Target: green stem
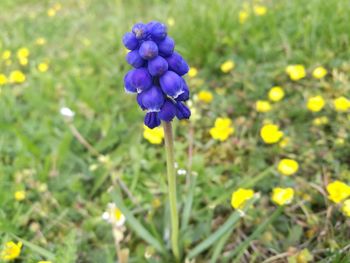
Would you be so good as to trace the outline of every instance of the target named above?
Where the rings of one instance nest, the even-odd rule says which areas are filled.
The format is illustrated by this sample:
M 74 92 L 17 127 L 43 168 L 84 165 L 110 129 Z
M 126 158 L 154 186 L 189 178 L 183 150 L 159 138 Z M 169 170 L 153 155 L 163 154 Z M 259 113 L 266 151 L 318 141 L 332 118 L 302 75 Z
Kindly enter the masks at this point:
M 178 217 L 176 191 L 176 180 L 175 171 L 174 148 L 174 143 L 172 130 L 172 126 L 170 122 L 163 122 L 165 142 L 165 146 L 167 159 L 167 167 L 168 187 L 169 201 L 170 205 L 171 221 L 171 241 L 173 253 L 177 261 L 179 261 L 180 257 L 178 243 L 179 221 Z

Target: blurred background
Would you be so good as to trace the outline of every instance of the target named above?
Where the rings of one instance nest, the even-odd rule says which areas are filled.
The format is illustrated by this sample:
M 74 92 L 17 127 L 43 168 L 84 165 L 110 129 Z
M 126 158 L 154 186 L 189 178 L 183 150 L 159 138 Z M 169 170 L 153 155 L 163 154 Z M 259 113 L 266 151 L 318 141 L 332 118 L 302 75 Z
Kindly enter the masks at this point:
M 269 195 L 273 187 L 280 185 L 293 187 L 297 201 L 258 237 L 252 248 L 241 258 L 242 262 L 261 262 L 277 255 L 283 255 L 272 262 L 331 262 L 350 262 L 349 257 L 335 261 L 339 255 L 348 255 L 349 222 L 340 205 L 329 202 L 325 185 L 335 180 L 350 182 L 349 101 L 339 112 L 334 99 L 350 96 L 349 74 L 350 70 L 350 2 L 345 0 L 242 1 L 182 0 L 165 1 L 157 0 L 98 0 L 0 0 L 0 249 L 9 241 L 24 243 L 15 262 L 38 262 L 45 259 L 54 262 L 116 262 L 116 255 L 111 227 L 100 218 L 112 199 L 108 190 L 114 187 L 123 189 L 126 204 L 140 220 L 162 237 L 169 227 L 165 215 L 167 210 L 164 149 L 155 135 L 145 136 L 142 111 L 136 106 L 135 97 L 124 92 L 123 77 L 131 67 L 125 61 L 126 50 L 120 41 L 136 22 L 163 21 L 168 27 L 168 33 L 176 41 L 176 49 L 189 63 L 191 70 L 186 78 L 190 86 L 193 118 L 188 122 L 175 122 L 176 158 L 178 164 L 180 192 L 192 191 L 194 201 L 190 221 L 191 229 L 184 234 L 186 251 L 220 225 L 231 212 L 230 197 L 243 181 L 262 196 L 222 249 L 223 255 L 248 235 L 275 209 Z M 122 247 L 130 250 L 130 262 L 164 262 L 156 252 L 125 226 Z M 284 144 L 266 145 L 259 135 L 260 128 L 267 123 L 277 123 L 284 133 Z M 230 118 L 235 131 L 225 140 L 216 140 L 209 132 L 218 117 Z M 287 177 L 279 174 L 275 166 L 282 157 L 299 161 L 298 175 Z M 257 100 L 268 100 L 268 91 L 275 86 L 282 86 L 286 97 L 262 110 L 257 109 Z M 312 96 L 322 96 L 326 105 L 319 111 L 311 110 L 307 103 Z M 291 65 L 303 65 L 305 76 L 294 78 L 285 69 Z M 195 186 L 189 191 L 187 169 L 191 169 L 198 178 Z M 314 69 L 322 66 L 328 73 L 320 78 L 313 74 Z M 211 252 L 200 255 L 197 262 L 209 262 Z M 264 179 L 254 182 L 257 175 L 265 171 Z

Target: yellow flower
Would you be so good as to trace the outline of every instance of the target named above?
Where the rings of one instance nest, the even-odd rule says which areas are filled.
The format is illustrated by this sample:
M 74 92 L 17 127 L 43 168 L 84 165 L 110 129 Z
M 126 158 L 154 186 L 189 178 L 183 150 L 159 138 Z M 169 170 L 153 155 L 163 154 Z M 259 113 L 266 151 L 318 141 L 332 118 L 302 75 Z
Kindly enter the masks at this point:
M 3 60 L 7 60 L 10 59 L 11 55 L 11 51 L 9 50 L 5 50 L 2 54 L 2 58 Z
M 254 9 L 254 13 L 258 16 L 262 16 L 266 14 L 267 12 L 267 8 L 264 6 L 260 5 L 256 5 L 252 8 Z
M 15 70 L 10 73 L 10 77 L 9 78 L 11 83 L 22 83 L 26 80 L 26 76 L 20 71 L 19 70 Z
M 56 10 L 52 8 L 50 8 L 49 10 L 48 8 L 47 15 L 50 17 L 52 17 L 56 15 Z
M 327 185 L 327 192 L 329 193 L 328 198 L 335 203 L 339 203 L 344 200 L 348 198 L 350 195 L 350 186 L 340 181 L 337 180 Z
M 14 195 L 15 199 L 18 201 L 23 201 L 26 197 L 26 192 L 22 190 L 20 191 L 16 191 Z
M 167 19 L 167 24 L 171 27 L 175 25 L 175 21 L 174 18 L 170 17 Z
M 227 73 L 231 71 L 235 66 L 235 64 L 233 60 L 229 60 L 225 62 L 220 66 L 220 68 L 223 73 Z
M 6 75 L 2 74 L 0 74 L 0 86 L 7 84 L 8 81 Z
M 209 132 L 213 139 L 215 139 L 221 141 L 225 141 L 230 135 L 234 133 L 234 129 L 232 126 L 232 121 L 228 118 L 217 118 L 216 120 L 213 128 L 211 128 Z
M 265 143 L 270 144 L 277 143 L 283 136 L 283 132 L 279 130 L 279 126 L 278 125 L 270 124 L 266 124 L 261 128 L 260 132 L 260 135 Z
M 306 75 L 305 67 L 303 65 L 299 64 L 295 65 L 291 65 L 287 66 L 286 71 L 287 74 L 289 75 L 290 79 L 296 81 L 301 79 L 305 77 Z
M 40 261 L 37 263 L 53 263 L 50 261 Z
M 53 9 L 56 11 L 57 11 L 61 10 L 62 6 L 60 3 L 56 3 L 53 5 Z
M 198 99 L 203 102 L 205 103 L 209 103 L 212 102 L 213 98 L 213 96 L 211 92 L 207 91 L 200 91 L 198 94 Z
M 188 72 L 188 76 L 192 78 L 196 76 L 198 73 L 198 72 L 197 68 L 193 67 L 190 67 L 189 71 Z
M 5 244 L 4 248 L 0 253 L 0 257 L 2 260 L 9 261 L 18 258 L 21 252 L 22 244 L 22 242 L 18 242 L 17 244 L 12 241 L 10 241 Z
M 256 109 L 258 112 L 262 112 L 263 113 L 268 112 L 272 109 L 271 104 L 267 101 L 262 100 L 258 100 L 256 103 Z
M 292 202 L 294 195 L 294 190 L 291 188 L 283 188 L 277 187 L 273 189 L 271 200 L 275 203 L 275 204 L 280 205 L 290 204 Z
M 269 99 L 274 102 L 277 102 L 283 99 L 285 95 L 284 91 L 281 87 L 277 86 L 271 88 L 268 94 Z
M 28 64 L 28 59 L 23 57 L 24 58 L 19 58 L 19 61 L 20 65 L 25 66 Z
M 320 117 L 314 118 L 313 123 L 315 126 L 319 126 L 328 124 L 329 122 L 329 121 L 328 117 L 324 116 Z
M 287 147 L 288 143 L 289 145 L 290 139 L 289 137 L 287 137 L 283 138 L 279 143 L 279 145 L 282 149 L 283 148 Z
M 242 10 L 240 11 L 239 12 L 239 23 L 243 24 L 244 23 L 245 23 L 249 16 L 248 12 L 243 10 Z
M 307 107 L 310 111 L 314 112 L 318 112 L 323 109 L 324 105 L 325 107 L 325 102 L 322 96 L 318 95 L 319 96 L 315 96 L 308 99 L 307 103 Z
M 38 38 L 37 38 L 35 42 L 37 45 L 41 46 L 46 44 L 46 39 L 42 37 Z
M 28 58 L 30 53 L 28 48 L 20 48 L 17 52 L 17 56 L 19 59 Z
M 231 200 L 231 204 L 234 209 L 243 209 L 247 201 L 254 197 L 254 192 L 252 189 L 248 189 L 240 188 L 239 189 L 233 192 L 232 195 Z
M 278 167 L 278 171 L 282 174 L 288 176 L 295 174 L 298 170 L 299 168 L 299 164 L 295 160 L 289 159 L 283 159 L 279 162 Z
M 143 134 L 144 138 L 150 142 L 150 143 L 155 144 L 161 144 L 164 137 L 164 131 L 162 127 L 157 127 L 153 129 L 151 129 L 146 126 L 144 126 L 144 130 Z
M 346 98 L 345 99 L 344 95 L 333 100 L 333 104 L 336 111 L 341 112 L 345 112 L 349 110 L 350 108 L 350 100 Z
M 349 199 L 345 201 L 344 202 L 342 208 L 342 212 L 348 217 L 350 217 L 350 199 Z
M 48 70 L 49 66 L 47 63 L 43 62 L 38 65 L 38 70 L 41 72 L 46 72 Z
M 312 75 L 314 78 L 319 79 L 320 79 L 326 76 L 327 74 L 327 70 L 323 67 L 318 67 L 314 69 Z

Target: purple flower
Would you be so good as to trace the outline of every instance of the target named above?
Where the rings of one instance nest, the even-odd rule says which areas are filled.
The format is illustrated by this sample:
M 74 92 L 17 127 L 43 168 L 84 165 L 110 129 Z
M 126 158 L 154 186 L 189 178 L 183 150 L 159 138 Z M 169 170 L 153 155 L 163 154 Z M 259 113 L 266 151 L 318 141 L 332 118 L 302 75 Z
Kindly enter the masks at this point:
M 183 93 L 178 96 L 175 100 L 178 101 L 187 101 L 189 98 L 189 89 L 184 79 L 182 78 L 181 77 L 183 86 L 182 89 L 183 87 Z
M 176 98 L 181 94 L 183 93 L 183 83 L 181 77 L 174 72 L 172 71 L 167 71 L 166 73 L 159 78 L 160 84 L 162 89 L 164 93 L 171 97 Z
M 159 117 L 157 112 L 147 112 L 144 118 L 144 124 L 151 129 L 152 129 L 159 126 L 161 123 L 161 121 Z
M 147 26 L 148 32 L 149 32 L 152 39 L 158 42 L 159 41 L 163 40 L 167 35 L 167 27 L 163 24 L 159 22 L 155 21 L 151 21 Z
M 166 60 L 162 57 L 160 56 L 158 56 L 148 62 L 148 69 L 149 73 L 153 76 L 160 76 L 164 74 L 168 69 L 168 64 Z
M 169 66 L 169 69 L 175 72 L 179 75 L 181 76 L 185 74 L 189 71 L 189 67 L 185 60 L 183 59 L 181 55 L 176 52 L 174 52 L 170 57 L 166 58 Z
M 129 32 L 127 32 L 123 37 L 122 41 L 125 47 L 130 50 L 133 50 L 137 48 L 139 44 L 138 41 L 133 33 Z
M 177 109 L 174 104 L 171 100 L 167 99 L 164 104 L 163 106 L 158 114 L 159 118 L 164 121 L 168 122 L 172 121 L 176 114 L 177 110 Z
M 132 71 L 131 72 L 131 77 L 130 75 L 131 80 L 130 82 L 133 88 L 136 89 L 137 92 L 141 92 L 148 89 L 152 86 L 152 78 L 150 74 L 148 72 L 146 68 L 138 68 L 140 69 L 135 69 Z
M 142 92 L 141 102 L 144 108 L 149 112 L 159 112 L 164 103 L 165 98 L 160 88 L 156 86 L 152 86 L 151 88 L 147 90 Z
M 136 39 L 140 40 L 144 39 L 148 36 L 148 32 L 147 27 L 145 24 L 141 23 L 138 23 L 133 26 L 132 31 L 135 35 Z
M 170 37 L 166 37 L 165 39 L 158 43 L 158 47 L 160 55 L 167 57 L 172 55 L 174 51 L 175 44 L 174 40 Z
M 152 41 L 146 41 L 142 43 L 139 50 L 139 53 L 141 57 L 147 60 L 151 59 L 157 56 L 158 54 L 158 47 L 156 43 Z
M 179 120 L 184 119 L 189 119 L 189 118 L 191 115 L 191 113 L 188 107 L 186 106 L 181 102 L 177 102 L 176 105 L 176 110 L 177 108 L 176 115 L 176 116 Z
M 124 83 L 125 91 L 128 93 L 136 93 L 137 91 L 131 83 L 131 77 L 134 70 L 132 70 L 128 72 L 127 73 L 124 77 Z
M 141 67 L 145 64 L 145 60 L 143 60 L 141 56 L 139 54 L 138 50 L 135 50 L 131 51 L 127 54 L 126 59 L 129 64 L 136 68 L 140 68 Z

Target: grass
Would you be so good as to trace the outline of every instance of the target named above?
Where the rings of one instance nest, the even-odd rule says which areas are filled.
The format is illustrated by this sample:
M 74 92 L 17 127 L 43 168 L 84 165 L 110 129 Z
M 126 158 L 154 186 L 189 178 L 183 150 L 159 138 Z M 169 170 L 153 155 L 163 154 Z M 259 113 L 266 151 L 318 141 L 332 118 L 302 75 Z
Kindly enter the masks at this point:
M 337 113 L 328 105 L 322 112 L 314 114 L 307 111 L 305 106 L 307 97 L 322 94 L 328 101 L 340 95 L 350 97 L 349 77 L 350 5 L 346 0 L 265 1 L 268 11 L 265 16 L 250 16 L 243 25 L 238 22 L 238 13 L 244 3 L 239 1 L 183 0 L 165 2 L 160 0 L 130 1 L 85 0 L 75 1 L 2 0 L 0 4 L 0 55 L 5 50 L 12 50 L 12 65 L 0 61 L 0 73 L 8 74 L 19 67 L 28 76 L 24 84 L 0 86 L 0 244 L 20 238 L 26 241 L 18 262 L 34 262 L 52 257 L 53 262 L 115 262 L 116 258 L 112 230 L 100 217 L 112 198 L 108 190 L 119 188 L 120 181 L 129 189 L 132 199 L 123 192 L 124 205 L 133 216 L 156 240 L 169 249 L 169 209 L 166 198 L 165 155 L 162 145 L 151 145 L 142 136 L 142 112 L 137 109 L 134 97 L 124 93 L 122 81 L 124 75 L 130 68 L 124 60 L 125 52 L 120 40 L 135 22 L 175 18 L 175 25 L 168 30 L 176 42 L 176 48 L 191 65 L 199 69 L 199 76 L 189 80 L 192 95 L 207 89 L 215 95 L 212 104 L 196 106 L 201 118 L 188 124 L 175 122 L 176 159 L 180 168 L 187 169 L 190 129 L 194 131 L 194 149 L 192 171 L 197 174 L 195 184 L 186 182 L 186 176 L 178 176 L 183 227 L 181 233 L 183 254 L 187 255 L 228 219 L 233 212 L 229 200 L 232 192 L 240 186 L 252 187 L 261 197 L 232 230 L 232 234 L 220 238 L 221 247 L 212 246 L 197 255 L 198 262 L 209 262 L 217 253 L 230 260 L 230 252 L 240 245 L 246 247 L 239 259 L 243 262 L 261 262 L 280 255 L 281 262 L 293 262 L 303 249 L 307 249 L 317 262 L 347 262 L 349 221 L 325 196 L 325 184 L 336 179 L 346 182 L 350 181 L 349 113 Z M 130 262 L 170 262 L 172 257 L 155 251 L 127 225 L 121 246 L 130 250 Z M 263 224 L 277 208 L 269 201 L 271 189 L 277 185 L 289 186 L 298 190 L 296 198 L 271 224 Z M 292 143 L 285 149 L 264 144 L 259 136 L 259 129 L 266 118 L 279 124 Z M 286 90 L 286 98 L 269 113 L 257 113 L 254 108 L 255 100 L 267 98 L 267 92 L 273 85 L 280 85 Z M 217 117 L 227 116 L 233 120 L 236 131 L 227 141 L 220 143 L 210 138 L 209 131 Z M 74 127 L 105 159 L 97 157 L 86 149 L 73 135 L 71 128 L 58 112 L 65 105 L 75 112 Z M 302 167 L 295 177 L 281 177 L 275 169 L 277 161 L 283 157 L 295 158 Z M 297 82 L 292 82 L 284 72 L 287 64 L 305 64 L 309 77 Z M 18 64 L 15 53 L 22 46 L 30 50 L 29 64 L 23 67 Z M 310 78 L 312 69 L 320 64 L 331 72 L 323 81 Z M 231 58 L 237 65 L 231 74 L 220 73 L 220 64 Z M 327 116 L 331 122 L 323 127 L 312 126 L 313 117 Z M 58 2 L 63 6 L 54 17 L 49 17 L 46 12 Z M 20 203 L 14 199 L 14 192 L 25 188 L 27 195 Z M 49 69 L 45 74 L 38 71 L 37 64 L 48 61 Z M 48 42 L 41 47 L 34 42 L 42 36 Z M 342 145 L 335 145 L 337 138 L 345 138 Z M 252 233 L 255 241 L 244 243 Z M 254 179 L 264 172 L 260 180 Z M 155 199 L 161 203 L 154 206 Z M 145 253 L 152 256 L 146 260 Z

